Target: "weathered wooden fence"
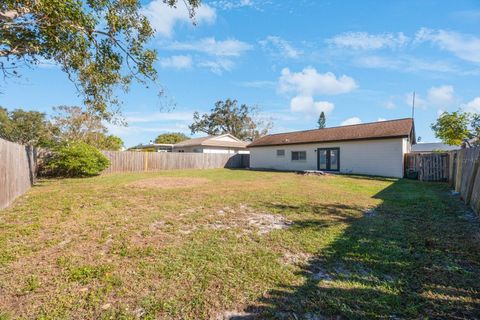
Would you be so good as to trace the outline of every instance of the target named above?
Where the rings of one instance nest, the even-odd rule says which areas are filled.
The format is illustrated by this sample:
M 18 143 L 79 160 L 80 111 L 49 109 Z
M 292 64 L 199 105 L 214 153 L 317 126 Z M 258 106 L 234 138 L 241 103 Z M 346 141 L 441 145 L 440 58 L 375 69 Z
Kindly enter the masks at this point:
M 471 206 L 474 211 L 478 214 L 480 214 L 480 172 L 479 168 L 480 162 L 480 147 L 476 147 L 472 148 L 464 149 L 450 152 L 450 169 L 449 182 L 450 186 L 460 193 L 461 198 L 465 201 L 466 204 Z
M 169 170 L 174 169 L 198 169 L 221 168 L 243 168 L 248 167 L 249 154 L 218 154 L 196 153 L 164 153 L 142 152 L 131 152 L 103 151 L 104 155 L 110 159 L 111 164 L 103 173 L 133 172 Z
M 32 147 L 21 145 L 0 139 L 0 209 L 7 207 L 14 199 L 27 191 L 32 185 L 34 181 L 36 172 L 36 156 L 35 151 Z
M 407 154 L 405 161 L 406 176 L 410 170 L 418 172 L 418 179 L 424 181 L 448 181 L 449 185 L 457 192 L 465 203 L 471 206 L 476 213 L 480 215 L 480 147 L 470 148 L 452 151 L 445 153 L 415 154 Z
M 407 176 L 413 172 L 417 174 L 419 180 L 424 181 L 448 181 L 449 177 L 449 153 L 413 153 L 411 154 L 406 154 L 405 161 L 405 171 Z

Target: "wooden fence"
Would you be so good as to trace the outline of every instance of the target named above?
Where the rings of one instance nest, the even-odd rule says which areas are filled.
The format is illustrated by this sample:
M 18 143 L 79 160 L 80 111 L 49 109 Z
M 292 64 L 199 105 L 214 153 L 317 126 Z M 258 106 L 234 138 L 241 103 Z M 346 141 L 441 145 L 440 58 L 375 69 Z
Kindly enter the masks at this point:
M 218 154 L 196 153 L 169 153 L 137 152 L 131 152 L 103 151 L 104 155 L 110 159 L 111 165 L 102 173 L 135 172 L 141 172 L 166 170 L 175 169 L 198 169 L 221 168 L 243 168 L 248 167 L 249 158 L 249 154 Z
M 11 204 L 15 198 L 23 194 L 31 187 L 34 182 L 36 171 L 36 155 L 35 150 L 31 147 L 21 145 L 0 139 L 0 209 L 4 208 Z
M 478 214 L 480 214 L 480 172 L 479 168 L 480 162 L 480 147 L 476 147 L 472 148 L 464 149 L 450 152 L 450 169 L 449 182 L 450 186 L 460 193 L 461 198 L 465 201 L 466 204 L 471 206 L 474 211 Z
M 417 175 L 417 178 L 421 181 L 448 181 L 449 177 L 449 153 L 413 153 L 411 154 L 406 154 L 405 161 L 405 172 L 407 176 L 413 172 Z
M 464 149 L 442 153 L 418 154 L 410 154 L 406 155 L 405 166 L 407 177 L 409 170 L 417 172 L 419 180 L 426 181 L 447 181 L 454 190 L 459 193 L 462 200 L 468 205 L 478 214 L 480 214 L 480 147 Z

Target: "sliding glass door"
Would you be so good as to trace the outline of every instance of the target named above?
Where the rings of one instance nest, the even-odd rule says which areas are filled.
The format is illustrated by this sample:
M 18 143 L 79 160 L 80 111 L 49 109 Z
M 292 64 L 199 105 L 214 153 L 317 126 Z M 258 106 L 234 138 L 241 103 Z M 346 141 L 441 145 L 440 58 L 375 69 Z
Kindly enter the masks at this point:
M 318 170 L 331 171 L 339 171 L 340 167 L 340 152 L 339 148 L 320 148 L 318 149 L 317 150 L 317 164 Z

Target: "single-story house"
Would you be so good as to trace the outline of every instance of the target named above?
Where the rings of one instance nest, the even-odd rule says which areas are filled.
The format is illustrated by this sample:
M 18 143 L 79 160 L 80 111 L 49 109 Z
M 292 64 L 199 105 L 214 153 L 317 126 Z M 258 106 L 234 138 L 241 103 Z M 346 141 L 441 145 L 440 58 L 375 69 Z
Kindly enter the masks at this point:
M 240 140 L 230 134 L 225 134 L 217 136 L 209 136 L 198 138 L 191 139 L 183 141 L 174 145 L 173 148 L 173 152 L 183 152 L 206 153 L 221 153 L 225 154 L 246 153 L 250 153 L 247 149 L 248 143 Z
M 153 152 L 172 152 L 173 148 L 173 144 L 159 144 L 151 142 L 152 143 L 144 145 L 142 144 L 138 145 L 127 150 L 132 151 Z
M 447 151 L 458 150 L 462 148 L 459 146 L 455 146 L 442 143 L 418 143 L 414 145 L 413 144 L 411 152 L 414 153 L 423 153 L 438 152 Z
M 403 177 L 404 165 L 404 155 L 410 152 L 412 144 L 415 144 L 415 134 L 413 118 L 402 119 L 328 128 L 267 135 L 256 140 L 249 145 L 250 155 L 250 167 L 256 169 L 268 169 L 293 171 L 314 170 L 393 177 Z

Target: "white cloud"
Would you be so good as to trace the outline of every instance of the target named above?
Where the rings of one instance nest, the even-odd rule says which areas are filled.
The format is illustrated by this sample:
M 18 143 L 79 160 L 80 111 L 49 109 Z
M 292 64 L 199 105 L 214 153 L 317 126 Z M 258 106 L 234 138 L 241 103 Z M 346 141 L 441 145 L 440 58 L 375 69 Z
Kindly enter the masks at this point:
M 273 87 L 277 84 L 275 81 L 263 80 L 255 80 L 251 81 L 247 81 L 238 83 L 239 86 L 250 88 L 258 88 Z
M 206 4 L 199 6 L 195 11 L 195 15 L 192 21 L 189 11 L 184 2 L 179 2 L 176 9 L 165 4 L 163 0 L 154 0 L 142 8 L 142 12 L 149 20 L 152 26 L 156 31 L 159 34 L 165 37 L 172 37 L 173 29 L 177 23 L 188 23 L 193 24 L 194 22 L 198 25 L 205 23 L 213 23 L 216 19 L 216 14 L 215 9 Z
M 395 109 L 396 107 L 395 103 L 391 101 L 386 101 L 388 102 L 385 102 L 384 106 L 386 107 L 384 108 L 391 109 Z
M 132 113 L 126 114 L 126 121 L 129 123 L 143 123 L 150 122 L 173 121 L 191 121 L 193 117 L 193 112 L 181 112 L 158 112 L 147 114 Z
M 224 71 L 231 71 L 234 65 L 234 64 L 231 60 L 225 59 L 217 59 L 219 60 L 209 61 L 205 61 L 198 64 L 199 67 L 207 68 L 208 69 L 212 72 L 218 75 L 222 75 Z
M 423 98 L 421 94 L 417 93 L 415 95 L 415 107 L 425 109 L 428 107 L 438 107 L 445 108 L 451 105 L 456 102 L 453 86 L 447 85 L 443 85 L 436 87 L 432 87 L 427 91 L 426 98 Z M 405 96 L 405 103 L 411 108 L 413 101 L 413 94 L 408 92 Z
M 471 112 L 480 113 L 480 97 L 476 97 L 471 101 L 467 103 L 464 107 L 466 111 Z
M 358 117 L 350 117 L 352 118 L 348 118 L 341 123 L 341 126 L 351 125 L 360 124 L 362 123 L 361 119 Z
M 245 7 L 255 7 L 255 2 L 257 1 L 249 0 L 216 0 L 218 1 L 213 1 L 210 3 L 214 6 L 224 10 L 228 10 L 233 9 Z
M 444 85 L 444 86 L 435 87 L 431 87 L 428 91 L 427 95 L 427 99 L 428 103 L 437 106 L 444 106 L 449 105 L 454 102 L 454 90 L 453 86 L 448 85 Z
M 377 122 L 387 121 L 387 119 L 383 118 L 381 118 L 381 117 L 377 119 Z
M 431 60 L 427 61 L 413 57 L 403 55 L 400 57 L 394 57 L 394 58 L 375 55 L 369 55 L 356 58 L 354 62 L 358 66 L 368 68 L 389 69 L 404 72 L 411 72 L 428 71 L 444 73 L 458 73 L 461 71 L 449 62 Z
M 269 36 L 264 39 L 259 41 L 259 43 L 263 49 L 275 55 L 279 55 L 283 57 L 294 58 L 299 57 L 302 53 L 300 50 L 296 49 L 287 41 L 277 36 Z
M 207 55 L 226 57 L 236 57 L 251 49 L 252 47 L 250 44 L 234 39 L 219 41 L 212 37 L 208 37 L 196 41 L 188 42 L 174 42 L 168 46 L 168 49 L 175 50 L 190 51 L 194 51 L 209 54 Z
M 332 95 L 350 92 L 351 91 L 358 87 L 358 86 L 354 79 L 345 75 L 343 75 L 337 78 L 333 73 L 329 72 L 322 74 L 317 72 L 316 68 L 308 67 L 299 72 L 291 72 L 288 68 L 284 68 L 281 73 L 281 76 L 279 80 L 279 88 L 281 92 L 294 92 L 299 95 L 306 96 L 312 96 L 316 94 L 325 94 Z
M 425 109 L 428 105 L 429 104 L 427 100 L 423 99 L 420 94 L 416 93 L 415 94 L 415 107 Z M 413 93 L 408 93 L 406 94 L 405 95 L 405 103 L 410 107 L 412 107 L 413 101 Z
M 191 68 L 193 63 L 192 60 L 191 56 L 181 55 L 175 55 L 177 56 L 173 56 L 166 58 L 160 59 L 160 63 L 161 67 L 165 68 L 186 69 Z
M 326 101 L 316 101 L 310 96 L 296 96 L 291 100 L 290 104 L 290 108 L 292 112 L 301 112 L 311 114 L 318 114 L 323 111 L 328 114 L 334 109 L 334 104 Z
M 106 124 L 109 133 L 120 136 L 122 138 L 136 137 L 140 133 L 150 133 L 173 132 L 183 132 L 185 133 L 189 131 L 187 124 L 179 123 L 175 123 L 168 126 L 151 127 L 135 126 L 122 126 L 110 124 Z
M 370 34 L 366 32 L 348 32 L 336 36 L 332 38 L 327 40 L 328 43 L 342 48 L 350 48 L 356 50 L 373 50 L 385 48 L 395 48 L 405 46 L 409 42 L 409 38 L 401 32 L 397 33 Z
M 420 43 L 423 42 L 429 42 L 434 44 L 443 50 L 451 52 L 461 59 L 477 63 L 480 63 L 480 38 L 472 35 L 459 33 L 458 32 L 443 30 L 434 30 L 426 28 L 421 28 L 416 34 L 415 40 Z

